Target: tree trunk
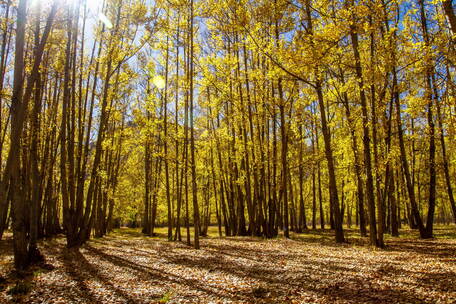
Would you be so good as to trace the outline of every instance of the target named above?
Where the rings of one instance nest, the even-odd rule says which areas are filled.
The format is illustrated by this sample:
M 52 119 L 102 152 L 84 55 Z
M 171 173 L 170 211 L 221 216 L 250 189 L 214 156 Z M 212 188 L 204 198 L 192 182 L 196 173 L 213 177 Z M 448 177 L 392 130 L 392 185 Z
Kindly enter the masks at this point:
M 366 97 L 364 90 L 364 86 L 362 70 L 358 44 L 358 35 L 355 28 L 352 26 L 350 35 L 351 37 L 355 61 L 355 68 L 358 81 L 360 99 L 362 110 L 363 132 L 364 161 L 366 180 L 366 190 L 369 215 L 369 226 L 370 230 L 369 232 L 371 245 L 381 247 L 384 245 L 379 242 L 377 236 L 377 227 L 375 213 L 375 199 L 372 169 L 370 143 L 370 138 L 368 126 L 368 117 Z

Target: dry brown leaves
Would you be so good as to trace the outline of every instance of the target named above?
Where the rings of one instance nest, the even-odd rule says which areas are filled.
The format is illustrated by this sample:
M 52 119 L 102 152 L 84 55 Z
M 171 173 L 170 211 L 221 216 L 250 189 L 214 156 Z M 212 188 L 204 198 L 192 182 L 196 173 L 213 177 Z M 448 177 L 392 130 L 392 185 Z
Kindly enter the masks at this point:
M 396 239 L 387 241 L 387 250 L 374 250 L 353 240 L 351 244 L 337 245 L 325 233 L 323 238 L 309 234 L 289 240 L 282 239 L 266 240 L 255 238 L 219 238 L 202 239 L 202 250 L 195 250 L 183 244 L 141 237 L 139 233 L 131 235 L 131 232 L 89 242 L 78 251 L 65 249 L 63 238 L 41 242 L 41 249 L 47 258 L 47 263 L 55 266 L 53 270 L 34 269 L 35 273 L 29 280 L 32 289 L 26 296 L 11 296 L 6 293 L 13 283 L 12 278 L 0 293 L 0 302 L 47 303 L 456 303 L 456 241 L 440 239 L 434 240 Z M 0 276 L 7 277 L 12 262 L 11 251 L 5 248 L 6 240 L 0 250 Z

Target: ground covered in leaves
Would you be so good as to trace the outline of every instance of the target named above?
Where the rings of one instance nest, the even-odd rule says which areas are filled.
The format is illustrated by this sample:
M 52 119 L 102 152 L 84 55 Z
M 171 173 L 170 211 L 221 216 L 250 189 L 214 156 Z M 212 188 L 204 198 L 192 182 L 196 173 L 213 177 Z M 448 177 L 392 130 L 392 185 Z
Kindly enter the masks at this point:
M 222 238 L 212 237 L 204 238 L 201 242 L 202 250 L 195 250 L 182 243 L 166 241 L 163 237 L 146 238 L 137 230 L 123 228 L 104 238 L 92 240 L 78 251 L 65 249 L 64 237 L 40 242 L 40 248 L 46 257 L 46 263 L 36 267 L 20 278 L 12 274 L 12 257 L 10 236 L 0 243 L 0 303 L 41 303 L 456 303 L 456 228 L 452 226 L 436 230 L 437 239 L 418 240 L 413 232 L 407 231 L 399 238 L 387 238 L 387 250 L 375 250 L 366 245 L 367 239 L 358 238 L 356 231 L 348 231 L 349 244 L 335 245 L 331 231 L 319 231 L 296 235 L 289 240 L 281 238 L 270 240 L 245 237 Z

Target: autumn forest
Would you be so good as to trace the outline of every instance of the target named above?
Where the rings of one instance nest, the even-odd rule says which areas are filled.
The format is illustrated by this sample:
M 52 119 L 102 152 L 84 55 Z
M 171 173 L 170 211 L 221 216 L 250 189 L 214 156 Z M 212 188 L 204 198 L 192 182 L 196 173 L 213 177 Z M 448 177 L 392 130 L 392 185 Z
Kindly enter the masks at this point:
M 456 303 L 456 2 L 447 0 L 0 0 L 0 302 L 13 303 Z

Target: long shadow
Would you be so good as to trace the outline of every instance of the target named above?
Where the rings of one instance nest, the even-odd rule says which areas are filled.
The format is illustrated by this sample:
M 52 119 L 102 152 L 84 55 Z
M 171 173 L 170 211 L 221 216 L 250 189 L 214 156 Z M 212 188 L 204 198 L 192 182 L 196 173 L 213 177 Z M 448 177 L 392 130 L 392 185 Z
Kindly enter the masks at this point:
M 263 247 L 260 250 L 249 247 L 245 247 L 236 244 L 232 245 L 231 244 L 205 243 L 204 248 L 212 249 L 217 252 L 235 258 L 241 258 L 252 261 L 257 262 L 259 261 L 259 257 L 263 258 L 266 261 L 274 264 L 280 259 L 287 259 L 291 260 L 302 259 L 307 259 L 311 253 L 301 252 L 300 253 L 294 252 L 282 252 L 277 250 L 267 249 Z M 341 258 L 335 255 L 334 258 Z
M 261 262 L 268 264 L 264 266 L 259 264 L 248 267 L 241 264 L 236 264 L 232 266 L 224 262 L 223 257 L 216 256 L 213 258 L 174 258 L 173 262 L 177 264 L 184 264 L 184 266 L 198 268 L 205 267 L 225 271 L 241 277 L 245 276 L 257 279 L 269 284 L 274 284 L 279 290 L 281 286 L 287 286 L 281 290 L 287 294 L 289 287 L 298 287 L 324 295 L 333 295 L 333 297 L 342 298 L 350 300 L 364 293 L 363 299 L 357 299 L 357 303 L 387 303 L 396 302 L 402 300 L 408 302 L 417 301 L 421 303 L 426 303 L 426 300 L 417 297 L 413 294 L 408 293 L 408 290 L 398 289 L 385 290 L 374 284 L 371 286 L 371 291 L 365 292 L 366 281 L 378 279 L 379 274 L 376 272 L 381 272 L 380 277 L 385 281 L 390 277 L 394 279 L 395 275 L 402 273 L 400 269 L 390 268 L 377 269 L 373 264 L 371 273 L 366 277 L 366 273 L 353 273 L 353 269 L 346 266 L 347 261 L 342 260 L 329 262 L 324 259 L 320 261 L 310 260 L 309 255 L 305 254 L 291 253 L 281 254 L 276 251 L 268 251 L 263 248 L 257 252 L 252 251 L 252 248 L 243 248 L 239 246 L 225 245 L 204 244 L 204 246 L 214 249 L 221 254 L 226 256 L 247 258 L 253 262 L 260 252 L 266 259 Z M 277 263 L 278 259 L 284 257 L 293 261 L 303 261 L 303 267 L 296 271 L 288 269 L 280 272 L 268 269 L 268 265 Z M 312 283 L 316 280 L 318 280 L 318 276 L 324 277 L 336 273 L 346 277 L 342 280 L 342 285 L 337 283 L 333 286 L 322 289 L 312 287 Z M 294 282 L 284 282 L 282 277 L 277 276 L 283 273 L 288 274 L 294 278 Z M 344 286 L 348 282 L 353 284 L 359 288 L 350 289 Z M 376 290 L 378 296 L 372 295 L 372 290 Z M 310 273 L 313 275 L 301 275 L 304 273 Z M 413 286 L 418 287 L 419 283 Z
M 305 252 L 283 252 L 263 246 L 245 246 L 245 242 L 264 241 L 260 238 L 224 238 L 222 243 L 211 240 L 203 240 L 202 248 L 204 255 L 195 256 L 193 250 L 172 250 L 176 248 L 186 249 L 185 245 L 179 248 L 166 242 L 150 240 L 150 244 L 145 243 L 147 250 L 137 249 L 118 238 L 98 242 L 102 246 L 110 246 L 108 254 L 102 247 L 94 247 L 87 243 L 83 248 L 88 252 L 70 251 L 63 255 L 64 271 L 75 281 L 78 288 L 72 300 L 82 300 L 87 303 L 103 303 L 102 299 L 89 288 L 86 280 L 90 278 L 98 281 L 125 303 L 141 303 L 147 300 L 135 298 L 111 283 L 110 275 L 100 271 L 102 267 L 89 262 L 84 255 L 90 255 L 95 258 L 132 271 L 142 280 L 161 286 L 169 284 L 184 285 L 191 289 L 213 297 L 235 301 L 246 301 L 260 303 L 261 300 L 254 298 L 252 292 L 228 289 L 223 284 L 211 285 L 203 280 L 188 278 L 167 272 L 160 268 L 142 264 L 131 260 L 136 256 L 151 258 L 155 255 L 167 264 L 176 265 L 191 269 L 204 270 L 216 276 L 218 272 L 241 278 L 248 278 L 254 280 L 267 287 L 270 292 L 270 300 L 279 300 L 293 292 L 310 292 L 332 302 L 339 300 L 364 304 L 404 302 L 431 303 L 429 299 L 421 298 L 413 293 L 416 288 L 445 293 L 456 293 L 456 286 L 451 283 L 456 281 L 456 273 L 451 271 L 417 272 L 401 269 L 400 265 L 407 262 L 390 263 L 386 268 L 376 268 L 375 263 L 371 262 L 372 270 L 361 272 L 349 267 L 350 261 L 343 261 L 340 256 L 327 253 L 316 258 Z M 456 248 L 453 244 L 437 243 L 432 240 L 388 240 L 389 252 L 410 252 L 438 258 L 452 259 L 456 257 Z M 331 231 L 317 231 L 309 235 L 294 235 L 294 242 L 318 244 L 319 246 L 341 248 L 333 242 Z M 48 254 L 61 254 L 60 249 L 62 244 L 56 241 L 43 242 Z M 410 277 L 410 282 L 395 286 L 395 279 L 398 274 Z M 298 269 L 294 268 L 277 266 L 283 259 L 300 265 Z M 379 281 L 387 282 L 393 288 L 385 289 L 385 285 L 380 285 Z M 133 241 L 143 241 L 142 238 Z
M 446 258 L 455 259 L 452 261 L 456 262 L 456 245 L 439 242 L 434 239 L 426 240 L 392 240 L 388 241 L 388 250 L 392 251 L 413 253 L 416 254 L 420 254 L 437 258 Z
M 101 300 L 90 290 L 85 282 L 85 279 L 92 278 L 98 281 L 109 289 L 113 291 L 115 295 L 127 303 L 142 303 L 144 302 L 131 296 L 127 293 L 114 285 L 111 281 L 109 277 L 101 273 L 99 269 L 92 264 L 77 250 L 71 250 L 64 254 L 63 258 L 66 272 L 70 277 L 76 281 L 80 290 L 80 295 L 91 303 L 103 303 L 105 300 Z M 151 297 L 160 298 L 160 293 Z
M 240 277 L 249 277 L 270 284 L 283 284 L 283 278 L 277 276 L 280 274 L 287 274 L 293 277 L 310 277 L 303 271 L 316 273 L 317 270 L 321 276 L 336 273 L 347 273 L 352 272 L 352 269 L 339 263 L 325 261 L 320 262 L 313 260 L 309 260 L 309 256 L 304 253 L 283 253 L 276 251 L 263 249 L 259 250 L 253 250 L 250 248 L 243 248 L 239 246 L 227 245 L 220 246 L 212 244 L 204 244 L 205 248 L 215 249 L 216 251 L 212 257 L 198 257 L 181 255 L 177 256 L 166 254 L 160 256 L 168 261 L 169 263 L 197 269 L 206 269 L 209 271 L 217 270 Z M 303 261 L 302 267 L 299 271 L 287 269 L 285 262 L 282 269 L 271 269 L 270 265 L 277 265 L 280 260 L 285 258 L 292 261 Z M 249 260 L 250 266 L 244 264 L 240 261 L 234 260 L 239 258 Z M 263 259 L 257 258 L 260 252 Z M 295 285 L 293 282 L 289 284 Z
M 424 282 L 426 287 L 442 292 L 450 292 L 456 295 L 456 273 L 449 271 L 445 271 L 443 272 L 430 272 L 421 274 L 421 282 Z
M 456 282 L 456 272 L 447 270 L 434 271 L 431 269 L 428 271 L 413 271 L 405 269 L 395 266 L 389 266 L 392 268 L 388 270 L 388 273 L 400 274 L 413 279 L 416 283 L 410 286 L 415 287 L 425 288 L 434 291 L 456 293 L 456 285 L 453 283 Z
M 345 277 L 339 283 L 338 280 L 324 288 L 318 287 L 318 277 L 324 277 L 336 273 L 350 272 L 352 270 L 339 263 L 330 263 L 311 261 L 300 270 L 286 270 L 268 269 L 270 263 L 274 263 L 276 257 L 272 256 L 262 264 L 257 263 L 250 266 L 227 260 L 227 252 L 216 252 L 213 257 L 195 257 L 167 255 L 166 252 L 162 252 L 159 258 L 166 259 L 169 263 L 192 268 L 205 269 L 209 272 L 218 271 L 240 277 L 246 277 L 257 280 L 269 286 L 273 297 L 281 297 L 287 295 L 292 290 L 303 290 L 315 293 L 333 299 L 342 299 L 350 301 L 356 298 L 358 303 L 388 303 L 400 301 L 407 302 L 416 302 L 427 303 L 421 299 L 411 294 L 407 294 L 405 290 L 396 289 L 384 290 L 374 284 L 370 284 L 370 290 L 366 291 L 366 280 L 370 279 L 353 273 L 350 278 Z M 146 273 L 158 279 L 178 283 L 184 283 L 201 291 L 225 298 L 229 297 L 233 299 L 252 299 L 252 294 L 247 293 L 234 296 L 225 290 L 221 292 L 215 292 L 197 284 L 192 280 L 184 279 L 176 276 L 172 277 L 156 274 L 159 270 L 144 266 L 116 256 L 109 255 L 98 249 L 87 247 L 89 251 L 119 266 L 131 268 L 139 272 Z M 295 256 L 289 254 L 288 259 L 300 258 Z M 230 246 L 236 252 L 239 246 Z M 284 275 L 293 279 L 284 281 Z M 348 281 L 352 287 L 344 286 Z M 251 255 L 257 253 L 249 249 Z M 236 257 L 235 253 L 230 255 Z
M 258 264 L 250 266 L 246 266 L 239 263 L 232 264 L 226 263 L 223 257 L 227 253 L 223 252 L 222 257 L 218 256 L 211 258 L 189 258 L 185 257 L 172 259 L 172 263 L 188 267 L 214 269 L 229 273 L 241 277 L 249 277 L 274 286 L 274 290 L 277 290 L 277 295 L 286 295 L 291 290 L 296 288 L 309 291 L 334 298 L 340 298 L 351 301 L 356 297 L 358 303 L 388 303 L 404 301 L 425 303 L 426 301 L 417 297 L 412 294 L 406 294 L 407 290 L 395 289 L 385 290 L 374 284 L 366 291 L 366 283 L 371 283 L 367 281 L 373 279 L 360 274 L 352 274 L 348 277 L 345 277 L 338 283 L 336 278 L 335 283 L 324 288 L 315 287 L 315 281 L 318 281 L 318 277 L 325 277 L 332 274 L 337 273 L 342 276 L 352 271 L 340 263 L 319 262 L 307 260 L 303 268 L 295 271 L 287 269 L 282 271 L 272 270 L 268 269 L 268 265 L 278 260 L 273 255 L 272 258 L 266 261 L 267 265 Z M 292 254 L 287 254 L 287 257 L 292 260 L 299 259 L 300 255 Z M 288 275 L 293 281 L 284 280 L 283 274 Z M 395 275 L 392 272 L 386 271 L 382 276 Z M 355 288 L 346 287 L 347 283 L 356 286 Z M 377 296 L 372 294 L 374 289 Z M 252 249 L 248 249 L 252 255 Z M 362 294 L 362 298 L 358 297 Z
M 79 297 L 83 299 L 89 303 L 102 303 L 97 297 L 90 289 L 85 282 L 86 277 L 83 276 L 78 270 L 84 271 L 78 264 L 82 256 L 79 251 L 68 251 L 63 253 L 62 257 L 64 269 L 65 273 L 70 277 L 76 282 L 78 288 L 77 293 L 72 300 L 76 301 Z
M 212 290 L 202 283 L 205 283 L 193 279 L 189 279 L 177 276 L 165 271 L 148 266 L 136 263 L 124 258 L 108 254 L 99 249 L 93 247 L 87 244 L 84 248 L 92 254 L 119 267 L 126 268 L 133 270 L 144 277 L 145 274 L 148 278 L 147 280 L 158 284 L 169 283 L 183 284 L 206 294 L 234 300 L 242 300 L 247 295 L 240 292 L 232 295 L 229 290 L 224 290 L 218 291 Z

